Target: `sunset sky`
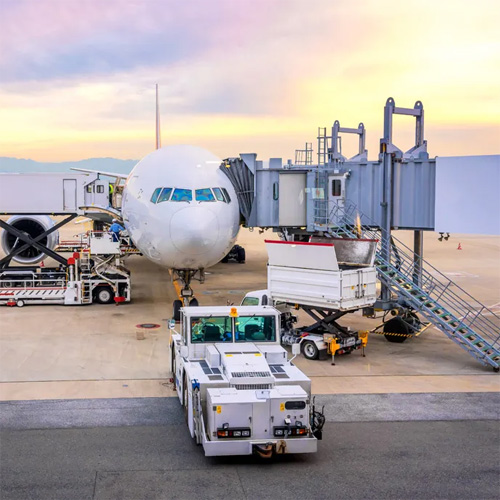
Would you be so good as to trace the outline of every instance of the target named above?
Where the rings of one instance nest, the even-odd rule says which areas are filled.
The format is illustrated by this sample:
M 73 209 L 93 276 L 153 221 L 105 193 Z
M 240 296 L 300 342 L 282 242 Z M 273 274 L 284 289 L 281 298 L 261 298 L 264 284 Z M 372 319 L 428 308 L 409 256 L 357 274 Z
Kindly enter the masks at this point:
M 425 104 L 425 133 L 431 155 L 500 154 L 500 1 L 483 0 L 178 0 L 0 0 L 0 155 L 46 161 L 77 160 L 92 157 L 140 158 L 154 149 L 154 83 L 160 83 L 162 144 L 189 143 L 206 147 L 221 157 L 256 151 L 262 160 L 272 156 L 293 157 L 294 150 L 315 139 L 318 126 L 330 126 L 336 118 L 344 126 L 356 127 L 361 120 L 366 126 L 369 158 L 375 160 L 382 131 L 383 106 L 390 95 L 401 107 L 412 107 L 417 99 Z M 414 122 L 408 117 L 395 118 L 395 144 L 404 150 L 412 146 Z M 354 141 L 345 140 L 343 153 L 351 157 L 355 152 Z

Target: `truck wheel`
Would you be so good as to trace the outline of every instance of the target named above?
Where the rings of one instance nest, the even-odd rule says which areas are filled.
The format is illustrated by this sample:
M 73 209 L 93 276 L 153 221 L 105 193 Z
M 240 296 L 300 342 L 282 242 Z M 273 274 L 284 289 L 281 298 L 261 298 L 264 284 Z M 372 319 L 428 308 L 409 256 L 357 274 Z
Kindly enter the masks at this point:
M 180 321 L 180 310 L 182 307 L 183 306 L 182 301 L 177 299 L 173 303 L 173 318 L 176 322 Z
M 94 298 L 97 303 L 102 304 L 108 304 L 112 302 L 113 300 L 113 293 L 110 287 L 106 286 L 99 286 L 94 293 Z
M 406 341 L 408 337 L 407 336 L 409 333 L 409 329 L 408 325 L 402 318 L 398 317 L 394 317 L 385 323 L 384 326 L 383 331 L 388 333 L 385 336 L 386 340 L 393 343 L 402 343 Z M 397 334 L 395 335 L 389 335 L 391 334 Z M 400 333 L 402 335 L 396 335 Z
M 302 351 L 305 358 L 310 360 L 314 360 L 318 359 L 319 355 L 319 350 L 317 346 L 314 342 L 310 341 L 305 341 L 302 346 Z
M 23 307 L 25 304 L 23 300 L 18 300 L 17 302 L 17 306 L 19 307 Z
M 246 253 L 244 248 L 243 247 L 239 247 L 237 250 L 237 262 L 240 263 L 245 263 L 246 257 Z

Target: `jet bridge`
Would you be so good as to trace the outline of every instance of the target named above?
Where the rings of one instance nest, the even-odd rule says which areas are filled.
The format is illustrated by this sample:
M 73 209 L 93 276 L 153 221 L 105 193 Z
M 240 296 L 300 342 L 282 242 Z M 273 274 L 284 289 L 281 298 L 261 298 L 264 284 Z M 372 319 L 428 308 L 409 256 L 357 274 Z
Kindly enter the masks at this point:
M 7 220 L 0 220 L 0 228 L 4 230 L 1 236 L 1 244 L 7 255 L 0 260 L 0 269 L 9 265 L 12 259 L 24 264 L 36 264 L 46 256 L 52 257 L 62 265 L 66 266 L 66 259 L 54 251 L 58 241 L 58 229 L 78 216 L 88 216 L 95 220 L 109 220 L 115 217 L 120 218 L 120 211 L 110 205 L 109 182 L 102 180 L 97 173 L 76 173 L 72 172 L 44 173 L 0 173 L 0 215 L 13 215 Z M 63 219 L 55 223 L 52 217 L 61 215 Z
M 233 182 L 239 198 L 246 197 L 242 216 L 247 227 L 271 228 L 288 241 L 309 241 L 313 238 L 366 238 L 379 240 L 376 262 L 382 293 L 374 308 L 386 311 L 392 310 L 401 315 L 388 322 L 397 336 L 387 339 L 398 343 L 417 332 L 421 323 L 416 315 L 417 311 L 473 356 L 498 371 L 500 367 L 500 317 L 424 261 L 422 231 L 434 231 L 500 235 L 500 155 L 429 158 L 424 137 L 424 110 L 422 102 L 417 101 L 413 108 L 396 107 L 395 100 L 389 97 L 384 108 L 384 130 L 377 161 L 370 161 L 365 147 L 365 127 L 361 122 L 357 128 L 341 127 L 339 121 L 335 121 L 330 134 L 325 127 L 318 130 L 317 164 L 313 165 L 310 145 L 296 153 L 297 164 L 277 158 L 263 162 L 254 153 L 227 159 L 221 167 Z M 415 143 L 406 153 L 393 144 L 393 115 L 404 115 L 415 119 Z M 342 152 L 342 133 L 358 135 L 359 144 L 358 153 L 349 159 Z M 394 229 L 414 230 L 413 250 L 409 249 L 391 235 Z

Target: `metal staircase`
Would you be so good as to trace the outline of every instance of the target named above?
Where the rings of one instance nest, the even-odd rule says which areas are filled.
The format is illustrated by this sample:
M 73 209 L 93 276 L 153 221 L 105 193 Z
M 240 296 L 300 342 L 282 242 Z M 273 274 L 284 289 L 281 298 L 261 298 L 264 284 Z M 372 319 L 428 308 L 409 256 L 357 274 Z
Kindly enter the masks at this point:
M 328 227 L 327 233 L 332 236 L 343 237 L 377 239 L 378 243 L 375 262 L 380 280 L 385 284 L 403 300 L 404 304 L 413 308 L 465 350 L 484 364 L 492 366 L 495 371 L 500 370 L 500 317 L 423 259 L 417 258 L 411 249 L 392 236 L 382 234 L 382 229 L 373 224 L 350 202 L 343 207 L 335 205 L 330 216 L 330 220 L 342 221 L 337 225 Z M 356 226 L 354 222 L 358 214 L 365 225 Z

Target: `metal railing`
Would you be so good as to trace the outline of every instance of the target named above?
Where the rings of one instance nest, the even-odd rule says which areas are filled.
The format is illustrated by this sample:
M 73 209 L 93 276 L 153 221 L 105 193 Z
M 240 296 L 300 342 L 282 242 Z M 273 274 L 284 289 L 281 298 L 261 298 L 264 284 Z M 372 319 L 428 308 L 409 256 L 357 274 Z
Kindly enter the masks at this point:
M 395 237 L 390 238 L 381 228 L 373 228 L 377 226 L 366 215 L 359 212 L 353 203 L 347 202 L 344 207 L 335 205 L 329 216 L 330 220 L 338 221 L 336 225 L 331 225 L 328 230 L 331 235 L 378 239 L 376 263 L 380 278 L 388 286 L 402 295 L 412 307 L 423 314 L 450 337 L 483 361 L 497 368 L 500 366 L 500 317 L 429 263 L 420 257 L 416 257 L 413 251 Z M 366 223 L 357 228 L 354 221 L 358 215 Z M 421 278 L 417 283 L 415 278 L 419 274 Z

